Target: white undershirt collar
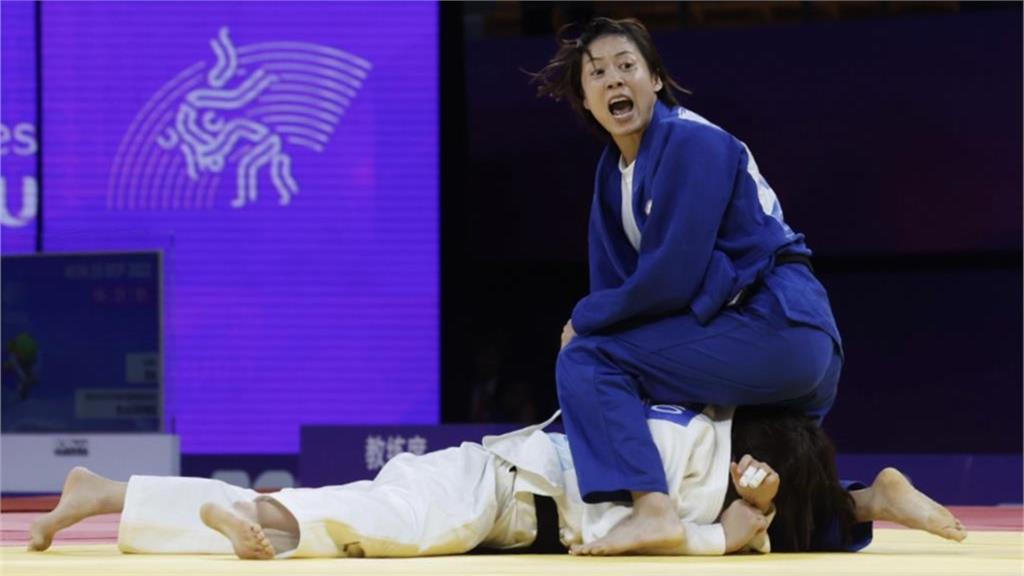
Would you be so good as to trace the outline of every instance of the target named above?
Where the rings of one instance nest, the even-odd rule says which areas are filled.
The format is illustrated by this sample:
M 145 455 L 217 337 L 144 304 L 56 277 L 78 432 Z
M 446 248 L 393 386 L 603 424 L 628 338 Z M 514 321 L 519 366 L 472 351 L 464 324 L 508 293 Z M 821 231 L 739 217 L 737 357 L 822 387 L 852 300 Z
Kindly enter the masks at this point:
M 628 240 L 635 250 L 639 251 L 641 235 L 637 225 L 633 209 L 633 179 L 636 163 L 636 159 L 628 165 L 625 165 L 624 159 L 620 154 L 619 167 L 621 174 L 621 208 L 623 227 Z

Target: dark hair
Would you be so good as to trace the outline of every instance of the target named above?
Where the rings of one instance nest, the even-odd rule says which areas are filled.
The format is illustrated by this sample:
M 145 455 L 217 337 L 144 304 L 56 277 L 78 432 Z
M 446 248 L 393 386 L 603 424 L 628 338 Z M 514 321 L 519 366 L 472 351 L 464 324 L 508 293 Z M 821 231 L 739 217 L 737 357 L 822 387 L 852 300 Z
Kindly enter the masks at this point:
M 772 467 L 780 475 L 780 488 L 775 500 L 776 515 L 768 531 L 773 552 L 822 550 L 822 538 L 829 538 L 827 531 L 837 530 L 840 547 L 850 543 L 852 528 L 855 522 L 854 501 L 840 483 L 835 463 L 835 450 L 829 438 L 813 418 L 788 409 L 767 407 L 743 407 L 737 409 L 733 420 L 732 453 L 735 462 L 747 453 Z M 735 488 L 730 481 L 730 498 L 735 495 Z
M 658 93 L 658 99 L 670 106 L 679 105 L 671 88 L 690 94 L 688 90 L 679 85 L 667 72 L 646 28 L 639 20 L 631 18 L 616 20 L 597 16 L 584 24 L 570 24 L 562 27 L 556 35 L 560 48 L 543 69 L 536 73 L 531 73 L 531 83 L 538 84 L 538 96 L 549 96 L 557 101 L 568 100 L 573 109 L 587 125 L 602 134 L 606 133 L 591 113 L 583 106 L 584 98 L 581 76 L 584 55 L 590 56 L 589 47 L 592 42 L 604 36 L 624 36 L 637 46 L 652 76 L 662 79 L 663 87 Z

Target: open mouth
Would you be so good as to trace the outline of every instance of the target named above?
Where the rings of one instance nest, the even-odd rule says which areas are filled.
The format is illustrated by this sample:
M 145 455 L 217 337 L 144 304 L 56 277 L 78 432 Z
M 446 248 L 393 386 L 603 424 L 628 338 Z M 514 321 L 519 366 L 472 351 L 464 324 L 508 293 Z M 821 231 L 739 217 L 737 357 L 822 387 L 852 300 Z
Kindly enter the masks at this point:
M 627 97 L 617 97 L 608 104 L 609 111 L 613 117 L 619 117 L 627 115 L 633 110 L 634 106 L 633 101 Z

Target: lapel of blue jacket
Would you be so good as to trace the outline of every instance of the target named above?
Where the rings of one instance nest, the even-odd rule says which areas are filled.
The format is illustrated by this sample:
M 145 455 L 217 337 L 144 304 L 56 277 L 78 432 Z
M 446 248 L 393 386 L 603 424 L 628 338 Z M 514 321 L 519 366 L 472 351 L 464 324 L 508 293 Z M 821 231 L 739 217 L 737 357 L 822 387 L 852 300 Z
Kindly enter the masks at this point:
M 614 143 L 609 143 L 599 160 L 597 180 L 599 188 L 597 198 L 602 216 L 599 220 L 602 226 L 601 235 L 616 271 L 623 282 L 635 272 L 639 255 L 629 242 L 622 225 L 621 194 L 621 174 L 618 168 L 620 152 Z M 655 105 L 650 123 L 643 135 L 637 157 L 637 169 L 634 173 L 633 188 L 633 208 L 638 227 L 642 230 L 647 218 L 643 206 L 650 197 L 652 175 L 663 146 L 665 128 L 661 120 L 674 114 L 673 110 L 659 100 Z
M 642 231 L 649 215 L 645 210 L 647 203 L 652 200 L 653 191 L 652 187 L 653 173 L 663 153 L 666 125 L 663 120 L 674 115 L 676 111 L 657 99 L 654 108 L 651 121 L 643 135 L 637 157 L 637 170 L 634 174 L 633 189 L 633 206 L 638 228 Z
M 619 151 L 613 142 L 606 147 L 598 164 L 597 177 L 597 194 L 595 199 L 598 203 L 601 216 L 598 220 L 601 226 L 600 236 L 621 283 L 632 274 L 636 267 L 637 254 L 629 243 L 622 225 L 621 202 L 621 176 L 618 166 Z

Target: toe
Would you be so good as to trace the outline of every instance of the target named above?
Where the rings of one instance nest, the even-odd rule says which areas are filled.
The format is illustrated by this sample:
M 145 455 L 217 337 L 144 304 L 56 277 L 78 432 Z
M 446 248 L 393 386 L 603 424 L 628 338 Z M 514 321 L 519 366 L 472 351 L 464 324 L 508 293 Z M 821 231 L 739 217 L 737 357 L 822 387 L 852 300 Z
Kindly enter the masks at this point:
M 274 550 L 272 546 L 268 540 L 263 540 L 261 547 L 261 557 L 265 559 L 272 559 L 274 556 Z
M 31 530 L 30 539 L 28 546 L 28 551 L 41 551 L 45 550 L 49 547 L 52 540 L 46 536 L 44 532 L 37 530 Z
M 946 538 L 952 540 L 958 541 L 962 541 L 966 535 L 962 529 L 956 526 L 947 526 L 941 531 L 941 535 Z

